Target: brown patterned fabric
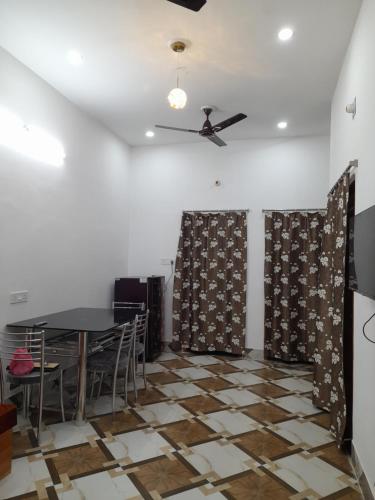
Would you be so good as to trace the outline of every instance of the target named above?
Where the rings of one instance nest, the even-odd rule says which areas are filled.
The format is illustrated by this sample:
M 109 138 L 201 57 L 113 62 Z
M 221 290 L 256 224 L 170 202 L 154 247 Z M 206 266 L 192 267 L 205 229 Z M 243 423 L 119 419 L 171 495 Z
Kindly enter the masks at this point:
M 265 222 L 265 353 L 268 358 L 273 358 L 291 362 L 312 362 L 314 353 L 316 328 L 313 319 L 316 315 L 317 298 L 315 292 L 318 282 L 318 272 L 324 216 L 324 212 L 291 212 L 287 213 L 279 212 L 266 213 Z
M 175 270 L 173 308 L 173 349 L 190 349 L 194 351 L 225 351 L 229 353 L 240 354 L 244 351 L 245 345 L 246 317 L 246 280 L 247 258 L 247 216 L 245 212 L 208 213 L 202 212 L 184 212 L 182 219 L 181 230 Z
M 331 431 L 340 445 L 346 424 L 346 407 L 344 381 L 343 354 L 343 330 L 344 308 L 346 245 L 347 223 L 347 211 L 349 195 L 349 174 L 345 174 L 341 179 L 328 199 L 328 209 L 324 224 L 322 243 L 322 251 L 320 261 L 318 297 L 319 301 L 318 314 L 316 319 L 317 339 L 315 354 L 313 397 L 313 403 L 318 407 L 330 411 L 331 417 Z

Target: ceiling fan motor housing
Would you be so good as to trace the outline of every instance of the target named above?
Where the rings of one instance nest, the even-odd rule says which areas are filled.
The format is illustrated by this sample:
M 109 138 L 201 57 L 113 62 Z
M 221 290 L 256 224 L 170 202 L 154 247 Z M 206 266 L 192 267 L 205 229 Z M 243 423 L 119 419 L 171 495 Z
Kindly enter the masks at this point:
M 203 127 L 199 134 L 204 137 L 205 136 L 211 135 L 214 133 L 211 122 L 210 123 L 209 117 L 211 114 L 213 110 L 213 108 L 208 106 L 204 106 L 200 109 L 205 113 L 206 117 L 206 121 L 204 122 Z

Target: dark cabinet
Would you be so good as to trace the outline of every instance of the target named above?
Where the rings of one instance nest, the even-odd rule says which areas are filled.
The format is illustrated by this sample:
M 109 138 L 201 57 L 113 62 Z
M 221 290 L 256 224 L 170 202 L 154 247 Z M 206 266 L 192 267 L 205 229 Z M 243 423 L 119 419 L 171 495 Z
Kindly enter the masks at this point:
M 146 351 L 146 360 L 151 361 L 155 360 L 161 352 L 164 323 L 164 298 L 165 276 L 149 276 L 147 277 L 133 277 L 119 278 L 115 279 L 114 296 L 114 302 L 130 302 L 145 303 L 149 312 L 148 333 Z

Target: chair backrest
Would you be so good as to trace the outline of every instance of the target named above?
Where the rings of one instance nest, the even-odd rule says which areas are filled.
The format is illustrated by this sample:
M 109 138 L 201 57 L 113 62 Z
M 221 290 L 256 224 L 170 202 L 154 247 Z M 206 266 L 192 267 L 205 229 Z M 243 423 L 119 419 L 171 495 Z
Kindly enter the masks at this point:
M 30 361 L 30 354 L 34 363 L 40 363 L 40 373 L 41 383 L 43 383 L 44 376 L 45 356 L 45 340 L 44 336 L 45 332 L 43 331 L 21 332 L 0 332 L 0 389 L 1 401 L 5 400 L 5 391 L 6 369 L 13 358 L 15 350 L 19 348 L 23 348 L 27 350 L 27 354 L 23 358 L 21 353 L 17 355 L 17 361 Z
M 115 368 L 115 373 L 117 373 L 120 360 L 121 356 L 125 354 L 129 360 L 134 346 L 135 330 L 135 321 L 129 322 L 121 325 L 121 332 L 118 345 Z
M 113 301 L 112 304 L 112 309 L 117 309 L 115 310 L 122 309 L 133 309 L 143 311 L 145 311 L 146 304 L 143 302 L 135 302 Z
M 147 314 L 141 314 L 136 316 L 135 321 L 135 341 L 138 342 L 146 343 L 148 322 L 149 313 L 148 309 L 146 313 Z

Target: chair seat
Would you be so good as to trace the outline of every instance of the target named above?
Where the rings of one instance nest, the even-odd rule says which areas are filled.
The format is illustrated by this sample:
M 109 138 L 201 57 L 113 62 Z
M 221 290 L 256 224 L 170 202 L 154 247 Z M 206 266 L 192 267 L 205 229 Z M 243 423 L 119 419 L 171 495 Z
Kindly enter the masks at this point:
M 7 381 L 14 384 L 18 384 L 27 385 L 36 384 L 40 382 L 40 369 L 34 369 L 33 371 L 27 374 L 23 375 L 14 375 L 7 369 Z M 61 368 L 57 367 L 52 370 L 44 370 L 44 376 L 45 380 L 52 380 L 60 376 Z
M 112 350 L 108 350 L 94 355 L 89 358 L 87 364 L 87 368 L 91 371 L 96 371 L 113 372 L 116 362 L 117 352 Z M 128 361 L 128 357 L 124 354 L 120 357 L 119 366 L 119 370 L 125 369 Z

